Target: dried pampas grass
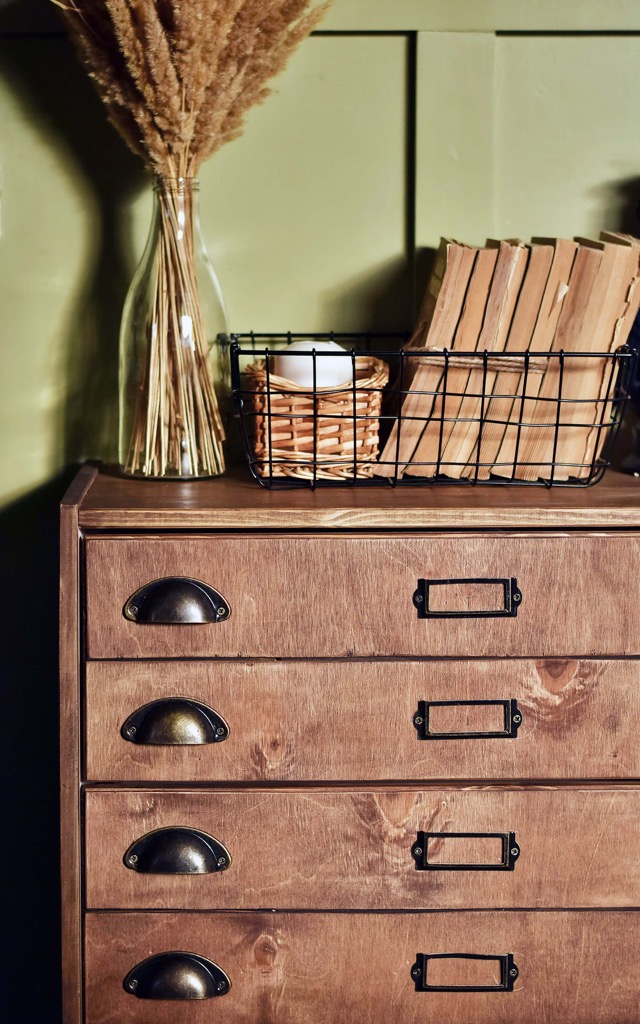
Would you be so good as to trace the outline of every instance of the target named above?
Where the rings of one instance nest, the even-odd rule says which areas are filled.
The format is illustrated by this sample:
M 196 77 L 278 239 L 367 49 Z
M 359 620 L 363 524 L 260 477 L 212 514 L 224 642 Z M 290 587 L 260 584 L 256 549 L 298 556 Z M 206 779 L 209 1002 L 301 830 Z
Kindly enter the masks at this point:
M 118 132 L 158 178 L 169 203 L 180 207 L 182 217 L 164 217 L 160 234 L 156 293 L 148 327 L 149 354 L 138 390 L 138 404 L 126 470 L 148 476 L 217 474 L 224 469 L 222 450 L 223 432 L 206 357 L 208 345 L 198 304 L 193 243 L 178 245 L 178 222 L 192 210 L 180 181 L 194 178 L 202 161 L 242 133 L 246 112 L 269 95 L 268 81 L 282 71 L 293 52 L 318 23 L 331 3 L 305 0 L 51 0 L 61 9 L 81 56 Z M 186 308 L 193 327 L 193 356 L 187 362 L 179 329 Z M 177 187 L 182 197 L 171 198 Z
M 158 176 L 193 177 L 202 161 L 241 133 L 246 112 L 270 93 L 266 83 L 283 70 L 294 50 L 316 26 L 330 5 L 326 2 L 314 6 L 313 0 L 84 0 L 52 0 L 63 12 L 84 62 L 108 110 L 109 117 L 128 144 Z

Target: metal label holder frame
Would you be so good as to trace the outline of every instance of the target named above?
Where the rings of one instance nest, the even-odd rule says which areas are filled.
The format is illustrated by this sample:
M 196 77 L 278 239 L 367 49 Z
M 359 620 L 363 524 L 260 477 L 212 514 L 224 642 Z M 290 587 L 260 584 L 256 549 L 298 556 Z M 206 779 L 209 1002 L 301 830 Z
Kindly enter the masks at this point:
M 521 851 L 516 839 L 515 832 L 430 832 L 418 831 L 416 842 L 412 846 L 411 852 L 416 864 L 416 869 L 420 871 L 513 871 Z M 502 854 L 501 861 L 488 864 L 450 863 L 433 863 L 428 860 L 428 845 L 430 839 L 496 839 L 502 842 Z
M 479 578 L 419 579 L 417 588 L 413 595 L 413 603 L 417 610 L 419 619 L 445 619 L 493 618 L 516 617 L 519 607 L 522 602 L 522 593 L 518 587 L 516 577 L 509 578 Z M 430 591 L 432 587 L 459 584 L 480 585 L 494 584 L 503 586 L 504 598 L 504 608 L 484 611 L 435 611 L 430 608 Z
M 463 739 L 515 739 L 522 721 L 522 713 L 518 707 L 517 700 L 511 699 L 458 701 L 454 700 L 436 701 L 421 700 L 418 704 L 418 709 L 413 718 L 413 723 L 418 733 L 418 738 L 425 741 Z M 430 727 L 430 709 L 436 707 L 475 707 L 477 706 L 495 706 L 504 708 L 504 730 L 440 732 L 431 732 Z
M 439 954 L 427 954 L 417 953 L 416 961 L 411 970 L 411 976 L 415 983 L 416 992 L 512 992 L 519 972 L 514 960 L 513 954 L 492 955 L 459 953 Z M 498 961 L 500 965 L 501 982 L 497 985 L 477 986 L 438 986 L 429 984 L 427 980 L 428 965 L 430 961 L 439 959 L 458 959 L 482 961 Z

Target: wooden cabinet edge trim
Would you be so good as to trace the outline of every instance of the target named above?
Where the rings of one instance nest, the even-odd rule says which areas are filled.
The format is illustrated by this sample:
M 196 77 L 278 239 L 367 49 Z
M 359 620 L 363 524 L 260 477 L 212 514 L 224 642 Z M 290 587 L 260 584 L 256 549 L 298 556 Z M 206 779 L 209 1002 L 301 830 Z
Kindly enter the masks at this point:
M 139 509 L 80 509 L 79 522 L 82 529 L 177 530 L 183 532 L 218 529 L 255 531 L 260 529 L 295 530 L 321 529 L 326 530 L 441 530 L 461 530 L 461 521 L 466 529 L 567 529 L 568 519 L 571 529 L 608 529 L 640 528 L 640 516 L 636 508 L 626 509 L 603 506 L 584 509 L 454 509 L 385 509 L 365 511 L 341 508 L 321 510 L 271 511 L 254 509 L 194 509 L 189 511 L 161 509 L 143 512 Z
M 511 779 L 483 780 L 476 778 L 470 780 L 446 779 L 376 781 L 298 782 L 256 782 L 238 783 L 212 782 L 195 783 L 171 782 L 143 782 L 136 784 L 128 780 L 124 783 L 112 782 L 86 782 L 82 788 L 85 793 L 108 793 L 122 795 L 132 794 L 141 795 L 147 792 L 151 794 L 194 795 L 209 791 L 213 794 L 230 795 L 255 792 L 267 795 L 271 792 L 281 794 L 309 793 L 382 794 L 400 792 L 440 792 L 444 790 L 469 792 L 540 791 L 575 790 L 614 792 L 636 791 L 640 786 L 640 779 L 534 779 Z
M 80 783 L 80 740 L 79 699 L 80 659 L 79 536 L 78 508 L 97 474 L 95 467 L 85 466 L 80 471 L 62 499 L 60 513 L 60 740 L 61 870 L 62 990 L 63 1018 L 66 1024 L 81 1024 L 83 1015 L 82 947 L 83 943 L 81 890 Z

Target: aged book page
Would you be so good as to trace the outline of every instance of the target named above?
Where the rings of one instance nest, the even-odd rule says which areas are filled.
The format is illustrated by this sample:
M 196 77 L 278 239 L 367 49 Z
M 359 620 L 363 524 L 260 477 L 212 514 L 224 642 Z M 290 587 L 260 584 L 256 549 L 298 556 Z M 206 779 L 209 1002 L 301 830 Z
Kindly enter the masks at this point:
M 443 407 L 443 397 L 437 397 L 432 414 L 432 420 L 427 424 L 413 457 L 412 463 L 406 467 L 406 474 L 420 476 L 434 476 L 456 419 L 459 414 L 471 369 L 456 365 L 456 359 L 451 359 L 446 377 L 441 377 L 441 388 L 447 392 Z M 481 331 L 498 254 L 498 247 L 489 247 L 478 250 L 462 313 L 453 342 L 453 352 L 475 352 Z M 443 465 L 441 472 L 446 472 L 447 467 Z
M 553 359 L 545 375 L 540 394 L 540 411 L 536 405 L 536 419 L 550 426 L 538 431 L 534 442 L 523 457 L 532 464 L 524 469 L 527 480 L 536 478 L 565 480 L 573 476 L 587 476 L 589 470 L 580 468 L 585 459 L 586 446 L 606 366 L 603 359 L 570 357 L 562 366 L 561 359 Z M 614 342 L 615 325 L 623 310 L 631 278 L 629 255 L 634 250 L 615 244 L 582 239 L 577 252 L 569 287 L 554 340 L 553 351 L 572 353 L 608 352 Z
M 531 351 L 541 353 L 550 352 L 566 293 L 578 245 L 575 241 L 559 239 L 533 238 L 535 244 L 552 245 L 554 249 L 553 260 L 531 342 Z M 519 464 L 524 460 L 524 451 L 535 441 L 536 427 L 525 425 L 536 422 L 536 400 L 539 394 L 543 378 L 535 374 L 526 374 L 526 392 L 524 373 L 519 386 L 519 396 L 514 404 L 513 413 L 514 423 L 507 428 L 492 472 L 498 476 L 511 477 L 516 463 L 515 478 L 524 478 L 525 467 Z M 521 428 L 518 423 L 526 424 Z
M 526 352 L 530 348 L 553 260 L 554 248 L 549 244 L 534 244 L 530 245 L 530 253 L 525 276 L 507 340 L 505 350 L 511 352 Z M 492 470 L 492 465 L 497 459 L 506 430 L 514 409 L 515 398 L 522 376 L 515 372 L 502 372 L 497 375 L 493 389 L 494 394 L 487 408 L 478 458 L 478 479 L 488 479 Z
M 476 350 L 495 353 L 503 351 L 520 290 L 529 253 L 522 243 L 505 241 L 499 243 L 498 255 L 482 329 Z M 442 460 L 447 463 L 447 475 L 456 478 L 460 478 L 477 441 L 479 420 L 483 405 L 482 394 L 483 380 L 489 394 L 492 389 L 496 374 L 490 372 L 485 375 L 483 369 L 473 370 L 469 375 L 466 395 L 461 404 L 458 422 L 453 426 Z
M 461 314 L 477 251 L 450 239 L 442 239 L 414 334 L 407 347 L 409 351 L 422 350 L 426 347 L 451 348 Z M 401 421 L 396 421 L 385 446 L 379 462 L 374 468 L 374 475 L 392 478 L 396 473 L 396 459 L 399 464 L 397 471 L 400 476 L 405 466 L 410 460 L 431 413 L 442 375 L 442 367 L 421 362 L 417 357 L 405 359 L 401 385 L 407 392 L 402 400 Z
M 614 352 L 626 344 L 640 307 L 640 241 L 628 235 L 605 231 L 600 234 L 600 241 L 626 246 L 629 250 L 628 283 L 618 318 L 613 325 L 612 338 L 609 351 Z M 593 428 L 587 436 L 584 460 L 585 464 L 595 466 L 605 443 L 613 409 L 612 402 L 607 400 L 613 396 L 618 368 L 613 361 L 610 367 L 605 367 L 602 376 L 600 390 L 594 405 L 594 422 L 600 425 Z M 578 474 L 583 477 L 589 474 L 587 469 Z

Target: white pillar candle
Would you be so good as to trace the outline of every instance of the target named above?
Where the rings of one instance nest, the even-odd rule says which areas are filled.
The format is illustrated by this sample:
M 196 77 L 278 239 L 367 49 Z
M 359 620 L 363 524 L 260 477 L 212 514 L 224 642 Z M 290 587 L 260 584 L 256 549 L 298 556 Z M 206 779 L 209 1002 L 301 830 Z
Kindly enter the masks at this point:
M 302 387 L 311 389 L 314 385 L 313 355 L 309 354 L 314 350 L 317 354 L 315 361 L 316 372 L 315 383 L 317 388 L 336 387 L 350 383 L 353 378 L 353 364 L 351 355 L 335 342 L 309 339 L 292 342 L 286 349 L 273 356 L 273 373 Z

